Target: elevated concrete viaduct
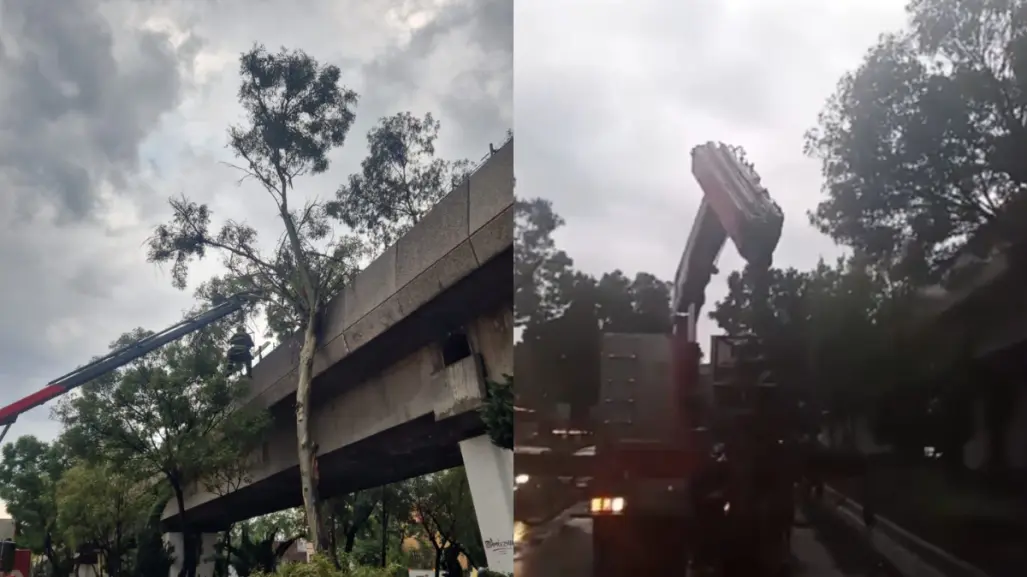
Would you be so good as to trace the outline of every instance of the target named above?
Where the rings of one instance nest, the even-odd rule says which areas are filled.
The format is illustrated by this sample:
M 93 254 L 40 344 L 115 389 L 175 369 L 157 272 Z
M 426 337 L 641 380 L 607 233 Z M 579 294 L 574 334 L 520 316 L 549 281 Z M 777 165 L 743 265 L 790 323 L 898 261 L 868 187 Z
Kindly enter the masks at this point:
M 321 494 L 327 498 L 465 464 L 491 568 L 513 571 L 512 530 L 513 452 L 496 449 L 487 439 L 477 410 L 483 400 L 485 379 L 513 373 L 513 140 L 498 150 L 463 184 L 451 192 L 418 224 L 366 268 L 329 305 L 315 364 L 311 426 L 318 449 Z M 269 410 L 273 419 L 270 435 L 259 454 L 252 456 L 247 482 L 235 490 L 208 491 L 196 486 L 189 489 L 185 502 L 191 527 L 204 532 L 205 552 L 213 545 L 214 533 L 237 521 L 301 504 L 294 406 L 299 338 L 284 342 L 254 367 L 249 402 Z M 165 528 L 175 531 L 177 508 L 173 501 L 164 511 Z M 213 570 L 209 562 L 199 569 L 203 576 Z M 169 541 L 180 544 L 180 535 L 170 534 Z

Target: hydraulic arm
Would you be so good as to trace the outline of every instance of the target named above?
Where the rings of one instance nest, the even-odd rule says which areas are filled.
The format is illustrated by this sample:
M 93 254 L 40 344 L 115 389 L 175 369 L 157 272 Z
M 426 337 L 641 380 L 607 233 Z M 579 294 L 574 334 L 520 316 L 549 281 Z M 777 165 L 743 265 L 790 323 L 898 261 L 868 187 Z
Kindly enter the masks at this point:
M 144 356 L 162 346 L 203 328 L 239 310 L 251 300 L 248 294 L 239 294 L 230 297 L 221 303 L 206 311 L 186 319 L 160 332 L 130 344 L 54 380 L 41 389 L 23 398 L 0 409 L 0 424 L 4 427 L 0 435 L 1 442 L 10 427 L 20 415 L 53 399 Z
M 699 378 L 700 350 L 696 337 L 696 325 L 700 311 L 705 301 L 705 291 L 716 268 L 717 259 L 729 238 L 749 265 L 759 270 L 769 270 L 783 225 L 783 213 L 772 199 L 752 167 L 743 161 L 735 150 L 723 144 L 710 142 L 692 149 L 692 172 L 704 193 L 675 277 L 672 303 L 674 318 L 673 348 L 674 376 L 680 407 L 686 406 L 686 399 L 694 392 Z M 682 414 L 680 421 L 687 429 L 694 425 L 687 414 Z

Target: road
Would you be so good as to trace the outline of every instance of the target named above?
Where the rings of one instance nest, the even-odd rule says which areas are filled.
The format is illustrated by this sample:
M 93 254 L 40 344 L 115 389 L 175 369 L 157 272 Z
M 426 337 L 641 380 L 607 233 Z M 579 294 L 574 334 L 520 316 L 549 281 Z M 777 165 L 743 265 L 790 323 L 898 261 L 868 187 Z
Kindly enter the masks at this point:
M 522 527 L 519 533 L 519 540 L 524 540 L 520 545 L 519 557 L 515 564 L 515 576 L 520 577 L 593 577 L 592 566 L 591 520 L 587 518 L 572 517 L 561 523 L 558 522 L 545 539 L 537 543 L 528 542 L 525 536 L 530 533 Z M 790 577 L 878 577 L 890 574 L 873 568 L 874 562 L 853 563 L 851 559 L 846 559 L 839 563 L 822 541 L 822 537 L 809 527 L 797 526 L 793 533 L 793 569 Z

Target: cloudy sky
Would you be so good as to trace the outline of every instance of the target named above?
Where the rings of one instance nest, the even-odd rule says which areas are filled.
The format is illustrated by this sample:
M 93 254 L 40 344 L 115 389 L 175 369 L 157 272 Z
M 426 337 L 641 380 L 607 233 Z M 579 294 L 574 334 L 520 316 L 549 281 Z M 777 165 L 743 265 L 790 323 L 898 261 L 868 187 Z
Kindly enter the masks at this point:
M 169 275 L 146 263 L 143 244 L 154 225 L 168 217 L 167 197 L 182 193 L 211 204 L 214 214 L 243 219 L 278 236 L 274 213 L 264 194 L 235 184 L 239 176 L 219 162 L 231 159 L 224 147 L 227 126 L 241 118 L 236 101 L 238 54 L 256 43 L 300 49 L 341 67 L 345 85 L 361 94 L 356 123 L 328 175 L 297 183 L 304 195 L 329 195 L 357 167 L 366 149 L 365 132 L 380 116 L 406 110 L 420 115 L 431 111 L 442 123 L 439 151 L 443 157 L 481 159 L 512 125 L 512 17 L 510 0 L 406 0 L 391 2 L 331 0 L 0 0 L 0 315 L 0 404 L 8 404 L 106 350 L 107 342 L 136 326 L 157 330 L 175 322 L 192 303 L 191 294 L 171 289 Z M 50 438 L 58 431 L 45 407 L 21 417 L 8 440 L 27 433 Z M 216 261 L 193 269 L 197 282 L 217 272 Z
M 821 180 L 818 161 L 803 156 L 803 137 L 843 73 L 855 68 L 881 32 L 899 29 L 904 23 L 903 0 L 520 0 L 515 1 L 515 113 L 518 195 L 548 197 L 567 222 L 557 240 L 583 270 L 594 275 L 619 268 L 630 275 L 644 270 L 668 280 L 674 275 L 701 194 L 690 173 L 690 150 L 695 145 L 714 140 L 744 146 L 771 193 L 785 211 L 786 223 L 775 261 L 778 266 L 812 267 L 821 255 L 836 256 L 840 250 L 808 225 L 806 211 L 818 203 Z M 743 265 L 732 247 L 724 252 L 707 300 L 711 304 L 726 294 L 726 273 Z M 715 324 L 705 318 L 699 328 L 704 336 L 716 330 Z

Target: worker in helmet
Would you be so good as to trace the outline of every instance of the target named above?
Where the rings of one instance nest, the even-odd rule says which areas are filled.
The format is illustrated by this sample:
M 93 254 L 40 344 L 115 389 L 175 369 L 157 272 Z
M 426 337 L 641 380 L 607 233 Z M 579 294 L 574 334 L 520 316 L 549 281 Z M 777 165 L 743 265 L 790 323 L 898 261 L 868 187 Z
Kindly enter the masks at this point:
M 248 378 L 252 378 L 252 364 L 254 343 L 251 337 L 241 325 L 229 340 L 228 363 L 228 369 L 230 373 L 244 367 Z

